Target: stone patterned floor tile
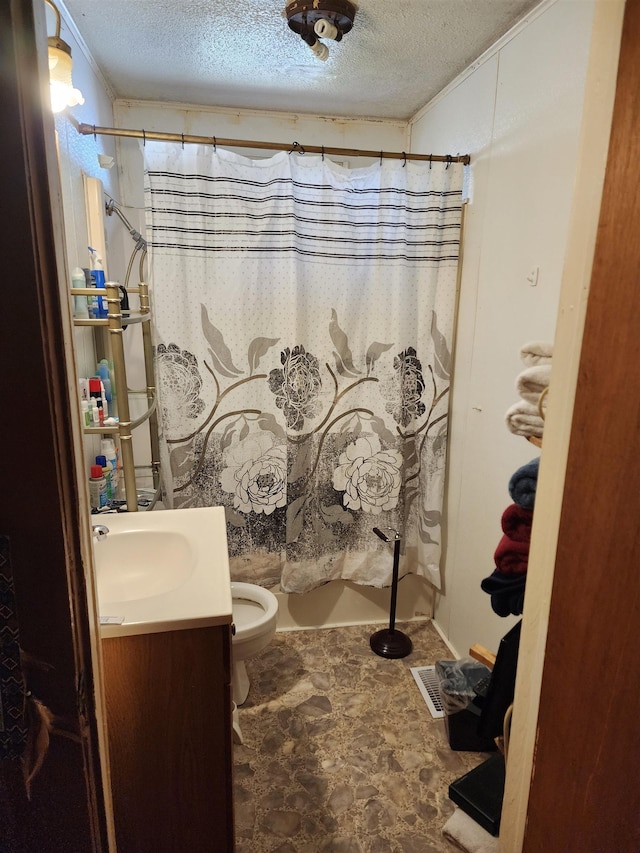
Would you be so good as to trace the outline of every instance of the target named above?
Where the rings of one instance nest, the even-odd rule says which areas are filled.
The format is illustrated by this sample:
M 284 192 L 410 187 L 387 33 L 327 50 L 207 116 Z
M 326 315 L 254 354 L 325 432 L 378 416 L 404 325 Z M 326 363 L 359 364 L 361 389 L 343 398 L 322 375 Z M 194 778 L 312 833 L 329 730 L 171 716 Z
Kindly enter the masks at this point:
M 411 637 L 414 651 L 402 660 L 387 660 L 372 653 L 368 638 L 379 626 L 370 625 L 277 633 L 269 648 L 246 664 L 251 686 L 246 703 L 238 710 L 244 743 L 234 746 L 234 779 L 237 853 L 450 853 L 454 849 L 442 838 L 441 829 L 455 807 L 448 797 L 448 784 L 487 758 L 485 753 L 453 752 L 449 747 L 443 720 L 433 720 L 409 669 L 452 656 L 429 620 L 396 626 Z

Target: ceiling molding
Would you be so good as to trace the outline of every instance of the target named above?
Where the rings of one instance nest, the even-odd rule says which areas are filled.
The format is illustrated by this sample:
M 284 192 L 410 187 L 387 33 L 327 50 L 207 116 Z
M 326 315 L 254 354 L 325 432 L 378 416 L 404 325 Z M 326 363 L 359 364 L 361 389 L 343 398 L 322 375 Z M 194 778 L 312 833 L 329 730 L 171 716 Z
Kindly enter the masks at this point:
M 337 124 L 359 124 L 366 123 L 391 126 L 403 131 L 407 128 L 408 120 L 370 117 L 347 117 L 339 115 L 318 114 L 295 112 L 285 112 L 274 110 L 263 110 L 248 108 L 240 108 L 195 104 L 187 102 L 173 102 L 125 98 L 116 98 L 113 103 L 114 117 L 118 115 L 118 108 L 123 106 L 161 108 L 170 108 L 179 111 L 187 111 L 201 113 L 221 114 L 238 117 L 251 116 L 277 117 L 294 121 L 307 120 L 319 120 Z

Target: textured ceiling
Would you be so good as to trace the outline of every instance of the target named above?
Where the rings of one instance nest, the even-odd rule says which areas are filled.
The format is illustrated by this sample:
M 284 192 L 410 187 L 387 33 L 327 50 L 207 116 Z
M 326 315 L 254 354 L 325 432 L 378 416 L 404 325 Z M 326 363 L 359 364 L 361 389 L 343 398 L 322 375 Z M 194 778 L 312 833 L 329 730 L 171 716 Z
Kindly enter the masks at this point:
M 331 54 L 325 63 L 316 58 L 301 38 L 288 29 L 283 12 L 286 0 L 63 0 L 66 8 L 117 98 L 186 102 L 195 104 L 343 116 L 407 120 L 537 4 L 540 0 L 359 0 L 354 27 L 339 43 L 326 41 Z

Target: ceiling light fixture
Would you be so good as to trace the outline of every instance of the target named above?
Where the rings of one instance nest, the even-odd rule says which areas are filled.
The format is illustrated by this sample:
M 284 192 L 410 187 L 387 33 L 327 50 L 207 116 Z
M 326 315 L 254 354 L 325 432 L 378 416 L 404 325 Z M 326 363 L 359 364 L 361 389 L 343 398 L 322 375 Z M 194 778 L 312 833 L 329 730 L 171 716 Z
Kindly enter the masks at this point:
M 56 22 L 56 31 L 54 36 L 48 38 L 48 54 L 52 111 L 57 114 L 69 106 L 73 106 L 84 103 L 84 99 L 80 91 L 72 86 L 72 66 L 71 49 L 67 43 L 60 38 L 61 20 L 59 11 L 52 0 L 45 0 L 45 3 L 54 10 Z
M 305 41 L 316 56 L 324 62 L 329 56 L 329 48 L 317 37 L 338 41 L 351 30 L 357 9 L 356 5 L 348 0 L 289 0 L 286 5 L 285 10 L 289 28 L 298 34 Z

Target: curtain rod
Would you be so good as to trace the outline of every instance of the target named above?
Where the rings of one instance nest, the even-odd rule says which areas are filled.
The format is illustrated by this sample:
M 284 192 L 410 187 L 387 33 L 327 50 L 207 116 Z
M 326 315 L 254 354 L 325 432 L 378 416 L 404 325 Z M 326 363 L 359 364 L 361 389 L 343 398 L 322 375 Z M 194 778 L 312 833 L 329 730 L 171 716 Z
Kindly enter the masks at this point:
M 279 151 L 284 150 L 299 153 L 329 154 L 343 156 L 398 159 L 455 163 L 460 162 L 467 166 L 470 162 L 470 155 L 438 155 L 380 151 L 311 145 L 302 145 L 297 142 L 289 144 L 282 143 L 199 136 L 190 134 L 171 133 L 118 128 L 101 127 L 80 122 L 76 128 L 81 135 L 101 135 L 165 141 L 208 145 L 238 148 L 249 148 Z

